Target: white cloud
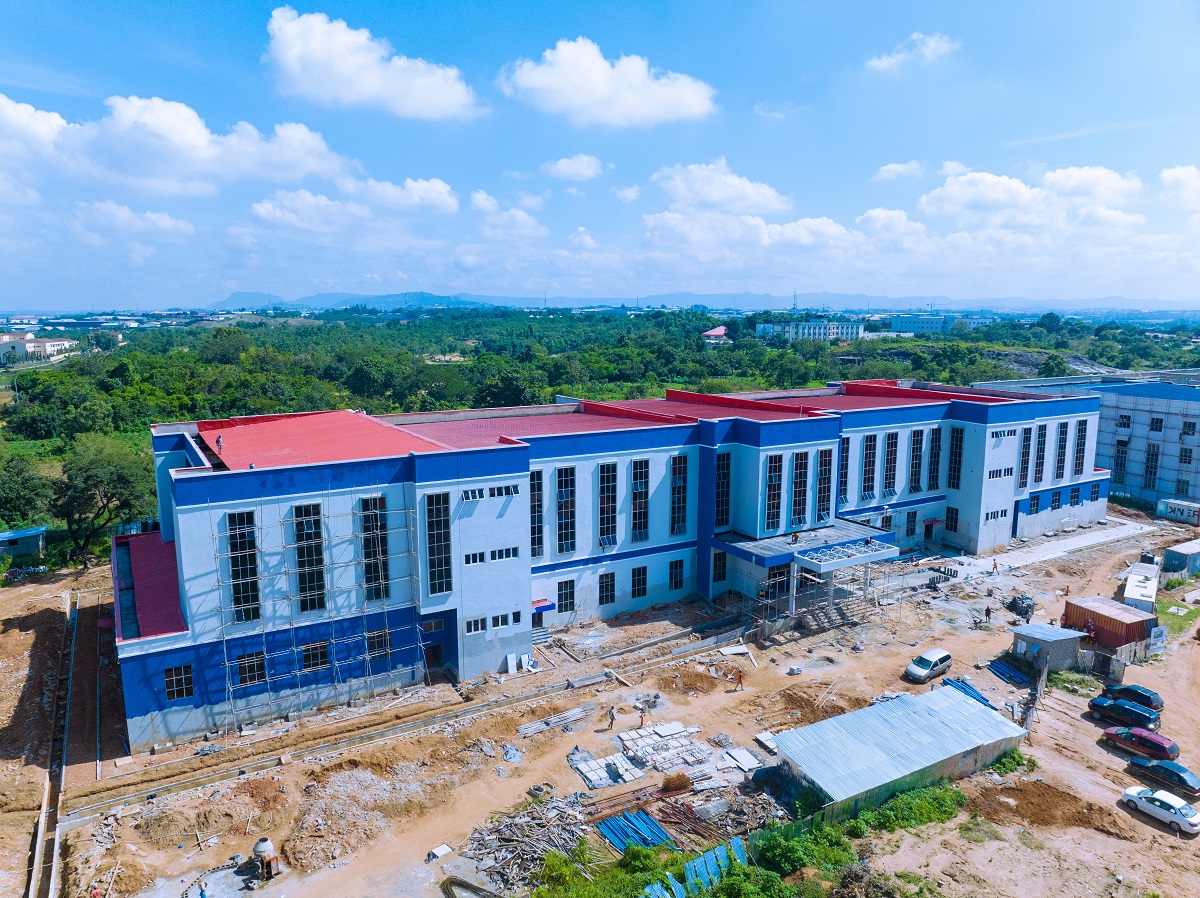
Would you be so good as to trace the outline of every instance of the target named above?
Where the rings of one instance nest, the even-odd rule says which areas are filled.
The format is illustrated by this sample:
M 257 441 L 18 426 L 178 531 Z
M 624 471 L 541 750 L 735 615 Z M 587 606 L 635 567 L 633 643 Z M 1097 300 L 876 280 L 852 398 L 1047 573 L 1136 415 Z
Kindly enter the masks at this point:
M 972 170 L 960 162 L 953 160 L 948 160 L 944 162 L 939 171 L 939 175 L 943 177 L 947 177 L 965 174 Z
M 892 52 L 869 59 L 865 66 L 870 70 L 880 72 L 898 72 L 908 63 L 915 60 L 926 64 L 931 63 L 960 49 L 962 44 L 941 33 L 926 35 L 915 31 L 907 40 L 897 45 Z
M 886 208 L 872 208 L 856 218 L 856 224 L 866 233 L 887 240 L 908 241 L 924 237 L 927 229 L 923 223 L 911 221 L 906 211 Z
M 131 266 L 135 268 L 139 268 L 143 266 L 148 259 L 154 255 L 157 251 L 155 247 L 137 242 L 132 242 L 128 247 L 128 259 Z
M 753 109 L 756 115 L 760 117 L 772 120 L 780 120 L 785 118 L 796 112 L 798 108 L 792 101 L 786 101 L 782 103 L 775 103 L 767 101 L 760 101 L 754 105 Z
M 948 217 L 961 227 L 975 226 L 992 227 L 1041 224 L 1058 217 L 1058 211 L 1046 190 L 1029 186 L 1019 179 L 985 172 L 971 172 L 947 178 L 944 184 L 921 197 L 918 203 L 920 209 L 929 214 Z
M 570 186 L 564 189 L 564 194 L 580 199 L 584 198 L 586 195 L 585 191 L 575 186 Z
M 471 195 L 470 208 L 474 211 L 481 213 L 480 228 L 484 235 L 490 240 L 521 240 L 546 236 L 549 232 L 537 219 L 524 209 L 517 207 L 502 209 L 498 200 L 483 190 L 474 190 Z
M 483 113 L 474 94 L 457 68 L 395 54 L 387 40 L 373 37 L 369 29 L 351 29 L 344 20 L 331 20 L 323 13 L 299 14 L 288 6 L 275 9 L 268 24 L 270 42 L 263 58 L 275 67 L 282 91 L 331 105 L 379 108 L 404 118 L 429 120 L 466 119 Z
M 641 187 L 637 185 L 630 185 L 624 187 L 616 188 L 613 192 L 619 201 L 627 204 L 635 202 L 641 196 Z
M 137 213 L 128 207 L 110 200 L 93 202 L 80 202 L 76 208 L 76 218 L 79 223 L 89 228 L 124 234 L 147 233 L 175 236 L 189 236 L 195 233 L 195 227 L 189 222 L 162 212 Z
M 36 190 L 20 182 L 3 171 L 0 171 L 0 205 L 21 206 L 35 205 L 42 199 Z
M 442 213 L 456 213 L 459 208 L 459 198 L 448 184 L 440 179 L 417 179 L 407 178 L 399 185 L 389 181 L 378 181 L 374 179 L 359 180 L 352 178 L 339 178 L 336 184 L 343 193 L 363 200 L 371 204 L 398 209 L 425 209 Z
M 727 248 L 739 244 L 754 245 L 765 248 L 775 246 L 808 246 L 841 242 L 852 236 L 846 228 L 826 217 L 801 219 L 780 224 L 768 223 L 758 215 L 734 214 L 717 211 L 702 211 L 685 214 L 673 210 L 644 216 L 647 233 L 651 240 L 660 244 L 682 243 L 694 246 Z
M 471 193 L 470 206 L 472 210 L 484 212 L 498 212 L 500 208 L 499 202 L 484 190 L 476 190 Z
M 30 145 L 48 149 L 69 126 L 65 119 L 57 113 L 40 110 L 29 104 L 17 102 L 0 93 L 0 148 L 4 147 L 6 143 Z
M 576 126 L 601 125 L 616 127 L 645 126 L 706 117 L 714 111 L 715 89 L 699 79 L 672 72 L 663 73 L 651 68 L 646 58 L 632 55 L 622 56 L 614 62 L 605 59 L 598 45 L 584 36 L 573 40 L 559 40 L 554 48 L 545 50 L 540 62 L 524 59 L 518 61 L 500 78 L 500 86 L 505 93 L 546 112 L 565 116 Z
M 1166 195 L 1172 200 L 1190 209 L 1200 209 L 1200 170 L 1194 165 L 1170 167 L 1160 173 L 1160 181 Z
M 325 196 L 302 189 L 295 191 L 277 190 L 272 196 L 252 205 L 252 212 L 263 221 L 300 230 L 326 233 L 336 231 L 353 221 L 371 217 L 370 207 L 358 203 L 337 201 Z
M 677 165 L 660 169 L 651 178 L 660 186 L 672 200 L 672 208 L 679 209 L 713 208 L 732 213 L 772 213 L 784 211 L 791 207 L 791 201 L 766 183 L 752 181 L 731 171 L 724 156 L 719 157 L 710 164 Z
M 1135 174 L 1121 175 L 1107 168 L 1096 166 L 1062 168 L 1046 172 L 1042 180 L 1043 186 L 1052 191 L 1059 197 L 1077 200 L 1082 203 L 1100 204 L 1112 206 L 1126 205 L 1136 199 L 1141 190 L 1142 182 Z
M 878 181 L 891 180 L 899 178 L 919 178 L 923 173 L 923 167 L 921 163 L 915 160 L 901 163 L 890 163 L 882 166 L 877 170 L 872 179 Z
M 546 200 L 551 196 L 550 191 L 546 191 L 540 194 L 531 194 L 524 192 L 518 192 L 517 197 L 517 205 L 529 211 L 534 212 L 540 211 L 543 207 Z
M 593 250 L 597 248 L 598 244 L 585 227 L 579 226 L 567 239 L 570 244 L 577 248 L 589 250 Z
M 566 180 L 584 181 L 593 179 L 599 176 L 604 170 L 604 164 L 598 157 L 581 153 L 570 157 L 544 163 L 541 167 L 542 172 L 551 177 Z

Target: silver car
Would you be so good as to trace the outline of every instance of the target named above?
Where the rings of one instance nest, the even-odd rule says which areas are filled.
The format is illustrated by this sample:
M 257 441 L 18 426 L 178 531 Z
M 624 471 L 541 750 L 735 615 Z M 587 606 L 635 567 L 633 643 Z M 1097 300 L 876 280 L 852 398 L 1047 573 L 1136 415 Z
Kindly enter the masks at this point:
M 925 651 L 912 660 L 905 670 L 904 675 L 911 681 L 917 683 L 926 683 L 935 677 L 948 671 L 952 662 L 949 652 L 939 648 L 934 648 Z
M 1168 824 L 1173 831 L 1191 834 L 1200 833 L 1200 814 L 1185 800 L 1163 790 L 1154 790 L 1140 786 L 1133 786 L 1124 790 L 1122 800 L 1132 811 L 1139 811 Z

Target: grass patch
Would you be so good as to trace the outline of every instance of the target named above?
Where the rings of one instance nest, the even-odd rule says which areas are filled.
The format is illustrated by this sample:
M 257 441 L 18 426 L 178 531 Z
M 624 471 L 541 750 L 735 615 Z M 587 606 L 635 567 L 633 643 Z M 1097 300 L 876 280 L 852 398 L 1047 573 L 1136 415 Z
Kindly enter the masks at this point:
M 977 815 L 972 815 L 971 819 L 958 825 L 959 835 L 966 841 L 974 843 L 982 843 L 992 840 L 1005 841 L 1002 833 L 990 823 Z
M 1047 685 L 1052 688 L 1078 695 L 1093 696 L 1100 692 L 1101 686 L 1099 680 L 1090 674 L 1074 671 L 1055 671 L 1048 674 L 1047 679 Z
M 1161 599 L 1156 604 L 1156 608 L 1159 624 L 1166 627 L 1169 637 L 1178 637 L 1189 629 L 1194 621 L 1200 616 L 1200 606 L 1190 606 L 1168 599 Z M 1168 609 L 1173 607 L 1184 608 L 1187 612 L 1182 615 L 1169 613 Z
M 1025 847 L 1034 850 L 1040 851 L 1046 848 L 1045 843 L 1035 835 L 1026 830 L 1020 832 L 1017 837 L 1019 842 Z
M 1012 748 L 1000 755 L 987 769 L 991 770 L 1001 776 L 1005 776 L 1018 772 L 1031 771 L 1037 767 L 1036 759 L 1024 755 L 1018 748 Z

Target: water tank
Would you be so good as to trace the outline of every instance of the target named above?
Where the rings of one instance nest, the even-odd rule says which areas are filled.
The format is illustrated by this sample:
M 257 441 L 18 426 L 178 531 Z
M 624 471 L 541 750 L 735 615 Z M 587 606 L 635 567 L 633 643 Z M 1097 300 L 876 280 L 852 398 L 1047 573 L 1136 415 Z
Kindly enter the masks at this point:
M 255 844 L 253 850 L 255 856 L 261 859 L 268 859 L 276 857 L 276 853 L 273 844 L 269 838 L 263 837 L 258 840 Z

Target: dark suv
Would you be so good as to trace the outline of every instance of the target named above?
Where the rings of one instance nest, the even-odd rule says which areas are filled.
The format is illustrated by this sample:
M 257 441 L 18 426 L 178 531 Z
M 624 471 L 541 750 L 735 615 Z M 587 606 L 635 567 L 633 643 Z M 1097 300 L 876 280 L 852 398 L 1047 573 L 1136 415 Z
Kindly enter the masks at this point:
M 1155 711 L 1162 711 L 1164 707 L 1163 701 L 1159 694 L 1142 686 L 1134 685 L 1115 684 L 1104 687 L 1102 696 L 1116 700 L 1124 700 Z
M 1122 699 L 1115 699 L 1099 696 L 1091 700 L 1088 705 L 1092 717 L 1096 720 L 1101 720 L 1129 727 L 1137 727 L 1154 732 L 1160 729 L 1161 724 L 1158 712 Z

